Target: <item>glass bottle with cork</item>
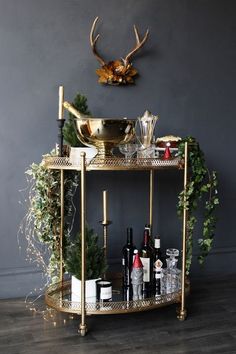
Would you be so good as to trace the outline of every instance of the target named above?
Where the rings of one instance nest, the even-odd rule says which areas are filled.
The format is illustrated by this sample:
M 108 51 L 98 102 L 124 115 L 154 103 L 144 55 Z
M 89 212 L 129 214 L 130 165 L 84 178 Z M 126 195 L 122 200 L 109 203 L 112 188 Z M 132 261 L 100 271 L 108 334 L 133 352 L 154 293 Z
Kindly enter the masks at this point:
M 132 300 L 133 296 L 132 292 L 131 277 L 132 266 L 134 257 L 134 251 L 136 248 L 134 244 L 133 243 L 133 229 L 131 228 L 127 228 L 127 241 L 122 250 L 122 256 L 123 276 L 123 301 L 128 301 Z
M 143 298 L 148 298 L 152 296 L 153 278 L 153 262 L 154 252 L 153 248 L 150 243 L 150 236 L 148 228 L 145 227 L 144 231 L 143 242 L 142 247 L 140 252 L 142 264 L 143 264 Z

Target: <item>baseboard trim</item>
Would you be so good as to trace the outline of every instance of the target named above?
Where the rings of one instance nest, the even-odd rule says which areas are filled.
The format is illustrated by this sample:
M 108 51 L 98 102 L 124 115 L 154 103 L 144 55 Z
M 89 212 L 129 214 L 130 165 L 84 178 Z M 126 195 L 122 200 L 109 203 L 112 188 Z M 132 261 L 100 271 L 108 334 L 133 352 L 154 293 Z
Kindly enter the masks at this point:
M 42 284 L 43 274 L 41 270 L 37 268 L 30 266 L 26 267 L 6 268 L 0 269 L 0 285 L 1 283 L 0 292 L 0 299 L 13 298 L 21 297 L 25 297 L 29 295 L 35 295 L 40 293 L 40 284 Z

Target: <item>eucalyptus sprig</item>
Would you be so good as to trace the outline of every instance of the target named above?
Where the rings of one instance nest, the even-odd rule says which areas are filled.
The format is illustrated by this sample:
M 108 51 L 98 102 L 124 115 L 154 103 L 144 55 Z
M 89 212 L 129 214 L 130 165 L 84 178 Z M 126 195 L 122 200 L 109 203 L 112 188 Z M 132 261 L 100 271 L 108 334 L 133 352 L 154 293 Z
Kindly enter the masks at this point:
M 217 192 L 218 180 L 217 175 L 215 171 L 210 172 L 206 165 L 204 154 L 195 138 L 191 137 L 182 138 L 179 148 L 179 156 L 184 158 L 184 150 L 185 142 L 188 142 L 189 153 L 188 154 L 189 159 L 188 163 L 189 169 L 188 173 L 189 177 L 186 190 L 181 191 L 178 197 L 177 212 L 179 216 L 183 215 L 184 206 L 186 207 L 188 215 L 187 228 L 187 238 L 186 245 L 187 243 L 186 262 L 186 274 L 189 274 L 192 261 L 193 235 L 195 226 L 197 221 L 196 212 L 199 203 L 203 204 L 204 211 L 202 237 L 198 237 L 199 254 L 198 259 L 200 264 L 202 264 L 209 253 L 212 247 L 216 223 L 216 208 L 219 203 L 218 190 Z

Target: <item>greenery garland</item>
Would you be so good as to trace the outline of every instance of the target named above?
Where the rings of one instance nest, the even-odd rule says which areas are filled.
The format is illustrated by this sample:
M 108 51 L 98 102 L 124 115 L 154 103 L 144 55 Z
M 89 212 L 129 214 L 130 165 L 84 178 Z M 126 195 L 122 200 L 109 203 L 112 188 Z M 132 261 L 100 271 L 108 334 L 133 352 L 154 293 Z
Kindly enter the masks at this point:
M 181 191 L 178 197 L 177 214 L 182 218 L 184 206 L 187 208 L 188 215 L 187 228 L 187 243 L 186 266 L 186 274 L 189 274 L 192 261 L 193 238 L 193 234 L 197 219 L 195 213 L 196 210 L 199 205 L 199 201 L 203 203 L 204 213 L 202 237 L 197 239 L 200 253 L 198 257 L 199 263 L 202 264 L 209 253 L 212 247 L 216 223 L 216 216 L 215 214 L 216 208 L 219 203 L 218 190 L 217 192 L 218 180 L 217 175 L 215 171 L 210 172 L 206 166 L 204 155 L 195 138 L 191 137 L 187 137 L 183 139 L 179 145 L 179 156 L 184 158 L 184 150 L 185 142 L 188 142 L 189 150 L 189 179 L 185 190 Z M 184 197 L 186 192 L 186 200 Z
M 38 164 L 33 163 L 25 173 L 28 177 L 29 189 L 29 208 L 21 226 L 21 230 L 25 234 L 27 242 L 27 259 L 37 264 L 43 271 L 47 278 L 46 283 L 58 281 L 58 271 L 60 255 L 60 224 L 61 220 L 60 211 L 61 206 L 60 199 L 60 171 L 56 170 L 50 170 L 44 166 L 43 161 Z M 78 184 L 78 175 L 72 171 L 65 171 L 64 176 L 65 200 L 64 209 L 65 215 L 64 239 L 63 242 L 65 247 L 67 243 L 70 231 L 71 219 L 74 213 L 73 206 L 73 197 Z M 55 155 L 55 150 L 50 153 L 44 156 L 51 156 Z
M 26 172 L 28 184 L 28 201 L 29 205 L 25 216 L 18 231 L 26 237 L 27 246 L 26 253 L 26 257 L 30 262 L 34 262 L 37 266 L 41 268 L 46 279 L 44 286 L 58 281 L 60 252 L 60 224 L 61 220 L 60 211 L 61 206 L 60 197 L 60 170 L 51 170 L 45 167 L 43 161 L 38 164 L 33 163 Z M 66 247 L 70 245 L 69 236 L 73 223 L 72 219 L 75 213 L 73 201 L 73 197 L 78 184 L 78 174 L 74 171 L 64 171 L 64 185 L 65 195 L 64 214 L 65 218 L 63 248 L 63 261 L 65 266 L 66 252 Z M 78 139 L 75 131 L 74 122 L 74 117 L 69 113 L 69 118 L 63 129 L 64 139 L 71 147 L 82 146 L 82 144 Z M 73 102 L 74 107 L 84 114 L 91 115 L 88 109 L 87 98 L 77 92 Z M 56 156 L 54 149 L 50 154 L 44 156 Z

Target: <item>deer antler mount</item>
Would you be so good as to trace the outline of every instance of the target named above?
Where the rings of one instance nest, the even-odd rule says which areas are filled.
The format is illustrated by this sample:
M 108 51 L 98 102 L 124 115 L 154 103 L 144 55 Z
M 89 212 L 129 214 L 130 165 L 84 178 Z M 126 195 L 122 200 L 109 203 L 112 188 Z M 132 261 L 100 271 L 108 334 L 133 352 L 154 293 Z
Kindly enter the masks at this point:
M 138 31 L 134 24 L 134 31 L 136 39 L 136 44 L 134 48 L 128 53 L 124 59 L 119 60 L 109 61 L 107 64 L 98 53 L 96 46 L 98 40 L 100 36 L 98 33 L 95 38 L 94 34 L 96 25 L 99 18 L 97 16 L 93 23 L 90 34 L 90 42 L 92 50 L 95 56 L 99 62 L 102 68 L 95 70 L 99 78 L 98 82 L 103 84 L 116 85 L 123 85 L 130 84 L 134 83 L 134 77 L 139 73 L 132 65 L 131 61 L 131 57 L 140 49 L 141 49 L 147 40 L 149 34 L 149 30 L 147 30 L 142 40 L 140 37 Z

